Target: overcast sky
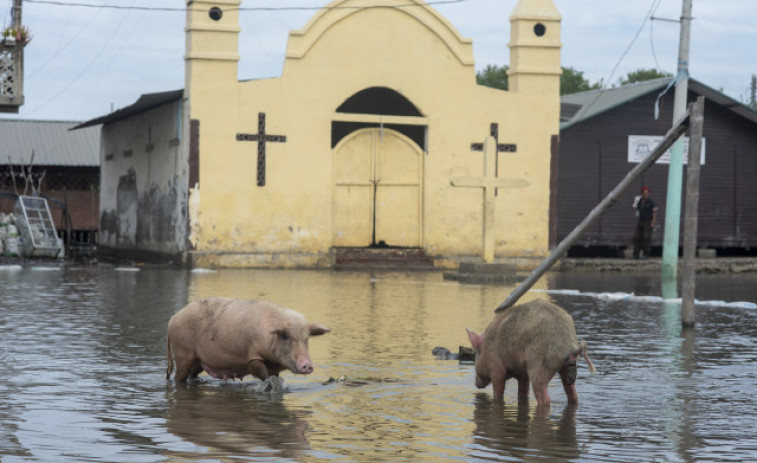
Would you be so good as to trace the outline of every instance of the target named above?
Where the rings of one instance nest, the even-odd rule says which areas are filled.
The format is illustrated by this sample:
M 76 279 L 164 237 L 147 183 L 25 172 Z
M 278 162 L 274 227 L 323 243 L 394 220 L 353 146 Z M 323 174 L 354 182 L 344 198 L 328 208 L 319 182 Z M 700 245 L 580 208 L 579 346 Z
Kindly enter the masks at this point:
M 185 2 L 180 0 L 24 0 L 23 21 L 32 31 L 34 37 L 25 50 L 24 104 L 18 114 L 0 114 L 4 118 L 82 121 L 94 118 L 131 104 L 142 94 L 180 89 L 184 84 L 184 51 Z M 672 74 L 676 71 L 680 25 L 676 22 L 648 19 L 651 11 L 654 17 L 676 21 L 680 17 L 683 0 L 553 0 L 562 15 L 562 65 L 581 71 L 591 82 L 602 81 L 614 84 L 629 72 L 642 68 L 656 68 Z M 742 102 L 749 101 L 751 76 L 757 73 L 757 0 L 694 0 L 689 73 L 699 81 Z M 241 19 L 239 79 L 246 79 L 280 76 L 289 31 L 302 28 L 316 10 L 306 9 L 267 11 L 254 8 L 289 7 L 318 7 L 328 4 L 326 0 L 244 0 Z M 431 0 L 432 5 L 465 37 L 472 39 L 477 71 L 489 64 L 504 65 L 509 63 L 509 17 L 518 0 Z M 0 0 L 3 28 L 10 24 L 11 0 Z M 98 8 L 83 6 L 88 4 L 131 7 L 135 9 Z M 161 11 L 154 8 L 166 8 L 174 11 Z

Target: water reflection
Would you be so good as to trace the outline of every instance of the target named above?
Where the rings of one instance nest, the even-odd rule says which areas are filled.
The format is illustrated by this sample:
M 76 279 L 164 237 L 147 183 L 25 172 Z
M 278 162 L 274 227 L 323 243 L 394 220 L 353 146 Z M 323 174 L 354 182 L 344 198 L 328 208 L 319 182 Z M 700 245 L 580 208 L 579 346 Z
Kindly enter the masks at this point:
M 578 458 L 581 454 L 576 436 L 576 405 L 566 405 L 558 419 L 550 416 L 549 407 L 531 407 L 523 403 L 516 405 L 493 402 L 490 395 L 480 393 L 475 395 L 473 420 L 476 425 L 473 435 L 475 444 L 489 450 L 487 458 L 498 457 L 504 459 L 524 461 L 543 458 L 567 460 Z M 479 451 L 471 452 L 471 458 L 484 457 Z
M 225 383 L 220 385 L 210 384 L 188 386 L 184 384 L 169 385 L 166 395 L 169 405 L 166 421 L 166 429 L 180 438 L 206 448 L 202 458 L 227 458 L 234 455 L 251 455 L 281 459 L 298 459 L 303 451 L 310 448 L 305 434 L 308 429 L 307 418 L 310 412 L 288 409 L 281 394 L 253 393 L 241 383 Z

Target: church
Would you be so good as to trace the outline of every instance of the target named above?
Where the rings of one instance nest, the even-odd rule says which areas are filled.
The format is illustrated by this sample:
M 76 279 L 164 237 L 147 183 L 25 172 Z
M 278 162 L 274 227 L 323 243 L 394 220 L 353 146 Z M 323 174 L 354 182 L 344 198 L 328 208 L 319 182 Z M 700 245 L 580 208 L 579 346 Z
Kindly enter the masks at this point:
M 187 2 L 185 89 L 141 96 L 134 104 L 85 123 L 80 127 L 102 124 L 99 253 L 105 256 L 166 256 L 189 267 L 236 267 L 327 268 L 333 266 L 335 250 L 379 248 L 418 250 L 440 268 L 456 267 L 460 261 L 494 262 L 515 258 L 539 258 L 548 255 L 554 237 L 555 155 L 560 117 L 560 14 L 551 0 L 519 0 L 510 17 L 509 55 L 509 92 L 477 85 L 472 40 L 463 38 L 447 19 L 421 0 L 356 0 L 335 0 L 315 13 L 302 29 L 290 32 L 280 77 L 244 81 L 238 77 L 240 0 Z

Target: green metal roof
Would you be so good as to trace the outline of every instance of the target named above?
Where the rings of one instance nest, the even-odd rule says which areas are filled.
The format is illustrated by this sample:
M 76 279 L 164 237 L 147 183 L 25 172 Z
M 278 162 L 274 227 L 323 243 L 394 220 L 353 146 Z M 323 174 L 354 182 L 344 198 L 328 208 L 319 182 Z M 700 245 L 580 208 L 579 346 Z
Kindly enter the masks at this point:
M 589 119 L 628 102 L 651 93 L 660 94 L 674 78 L 666 77 L 618 87 L 594 90 L 561 96 L 561 106 L 560 129 L 564 130 L 578 123 Z M 694 93 L 705 97 L 706 101 L 721 105 L 747 119 L 757 124 L 757 112 L 745 105 L 724 94 L 690 78 L 688 85 L 689 90 Z M 650 114 L 653 114 L 653 108 L 650 108 Z M 667 92 L 674 92 L 673 87 Z

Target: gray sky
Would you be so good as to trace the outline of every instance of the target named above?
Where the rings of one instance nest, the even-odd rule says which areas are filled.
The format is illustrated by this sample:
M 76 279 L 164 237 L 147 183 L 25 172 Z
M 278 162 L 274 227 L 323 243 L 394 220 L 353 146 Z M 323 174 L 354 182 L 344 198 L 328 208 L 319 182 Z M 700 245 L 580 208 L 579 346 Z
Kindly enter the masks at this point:
M 25 0 L 23 6 L 23 21 L 32 31 L 34 37 L 25 50 L 25 103 L 18 114 L 0 114 L 7 118 L 83 121 L 103 115 L 132 103 L 142 94 L 184 88 L 184 50 L 185 2 L 178 0 Z M 562 15 L 562 65 L 581 71 L 591 82 L 602 81 L 614 84 L 629 72 L 642 68 L 656 68 L 672 73 L 676 72 L 680 27 L 677 22 L 646 20 L 652 10 L 655 17 L 677 20 L 681 16 L 682 0 L 553 0 Z M 757 0 L 694 0 L 689 73 L 699 81 L 742 102 L 749 101 L 751 74 L 757 74 Z M 246 79 L 280 76 L 289 31 L 302 28 L 315 11 L 307 9 L 268 11 L 251 9 L 278 7 L 318 7 L 328 4 L 323 0 L 244 0 L 241 20 L 239 78 Z M 509 18 L 517 0 L 458 0 L 448 3 L 429 1 L 465 38 L 472 38 L 477 71 L 489 64 L 509 64 Z M 9 25 L 12 0 L 0 0 L 1 26 Z M 135 9 L 90 8 L 82 4 L 127 6 Z M 169 8 L 177 11 L 160 11 L 153 8 Z

